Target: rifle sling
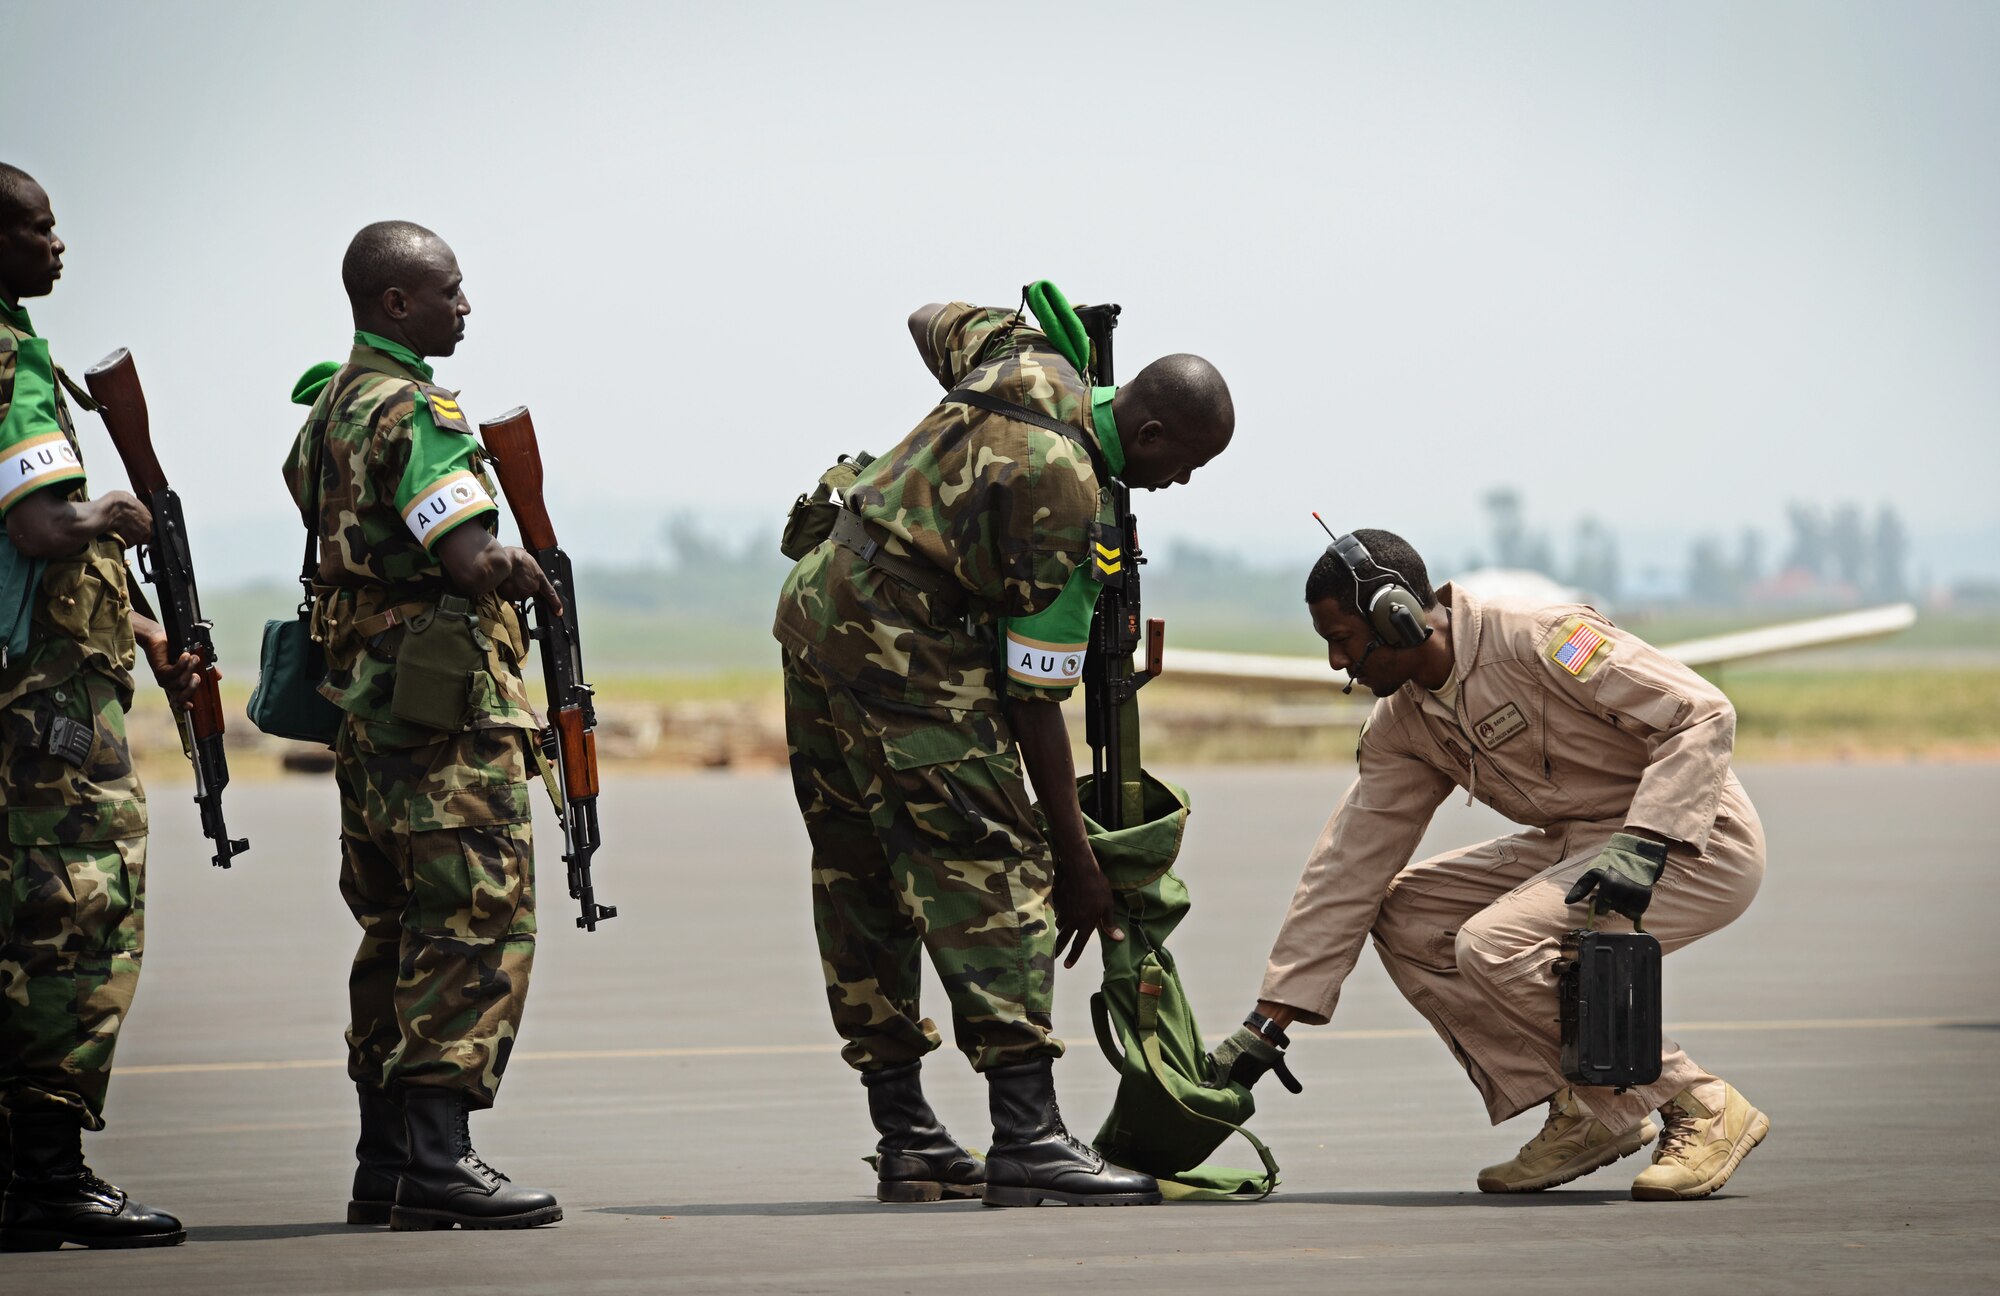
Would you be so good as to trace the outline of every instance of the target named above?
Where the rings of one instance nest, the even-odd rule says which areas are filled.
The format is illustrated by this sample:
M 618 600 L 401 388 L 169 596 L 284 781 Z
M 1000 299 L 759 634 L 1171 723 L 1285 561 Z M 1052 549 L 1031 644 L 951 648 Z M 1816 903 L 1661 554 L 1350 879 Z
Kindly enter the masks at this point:
M 100 403 L 74 381 L 61 366 L 54 366 L 54 372 L 61 385 L 76 403 L 87 412 L 96 412 L 101 408 Z
M 834 521 L 829 538 L 857 555 L 861 560 L 935 598 L 948 587 L 947 575 L 938 569 L 887 550 L 869 534 L 867 521 L 850 509 L 842 508 Z M 1001 417 L 1041 427 L 1068 439 L 1085 451 L 1101 484 L 1112 480 L 1097 444 L 1081 430 L 1041 412 L 975 389 L 957 388 L 948 392 L 941 403 L 962 403 Z M 831 485 L 822 480 L 822 490 Z
M 957 388 L 948 392 L 943 403 L 960 403 L 970 405 L 1001 417 L 1038 426 L 1062 436 L 1084 449 L 1101 484 L 1108 486 L 1112 478 L 1103 460 L 1101 451 L 1094 441 L 1078 428 L 1044 413 L 1003 399 L 986 392 L 965 388 Z

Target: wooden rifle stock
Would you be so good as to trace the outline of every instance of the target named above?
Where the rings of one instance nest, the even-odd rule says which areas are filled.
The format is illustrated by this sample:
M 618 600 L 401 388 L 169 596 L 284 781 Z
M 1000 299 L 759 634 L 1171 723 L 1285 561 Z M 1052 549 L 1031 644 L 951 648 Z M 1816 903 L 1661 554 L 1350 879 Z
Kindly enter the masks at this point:
M 580 903 L 579 926 L 593 932 L 599 923 L 617 915 L 617 908 L 596 903 L 590 860 L 600 844 L 596 802 L 599 792 L 592 690 L 584 678 L 577 603 L 570 560 L 559 546 L 543 497 L 543 471 L 533 424 L 526 407 L 519 407 L 480 427 L 481 436 L 526 546 L 533 554 L 558 597 L 536 599 L 533 636 L 540 644 L 555 756 L 563 785 L 564 855 L 571 897 Z
M 543 470 L 532 420 L 527 407 L 516 407 L 492 421 L 479 424 L 482 437 L 494 465 L 496 474 L 527 547 L 536 552 L 556 547 L 557 539 L 543 499 Z
M 196 691 L 185 711 L 175 714 L 184 746 L 196 773 L 196 800 L 203 832 L 215 845 L 214 864 L 227 869 L 233 856 L 247 850 L 249 841 L 230 837 L 223 815 L 221 794 L 230 779 L 223 743 L 224 721 L 211 625 L 201 612 L 185 521 L 177 494 L 171 488 L 151 441 L 149 412 L 134 361 L 127 349 L 119 348 L 85 372 L 85 382 L 123 462 L 134 492 L 153 513 L 153 533 L 140 553 L 140 567 L 157 592 L 159 608 L 149 609 L 136 585 L 130 592 L 136 606 L 156 617 L 166 636 L 170 658 L 191 653 L 202 665 Z
M 135 363 L 127 348 L 119 348 L 85 371 L 85 381 L 126 470 L 134 493 L 151 506 L 155 496 L 169 485 L 151 440 L 149 411 Z M 189 715 L 195 737 L 206 738 L 224 733 L 224 718 L 219 692 L 220 670 L 212 661 L 204 661 L 203 681 L 190 705 Z
M 167 486 L 167 479 L 151 443 L 148 409 L 130 350 L 119 348 L 85 372 L 85 381 L 124 465 L 135 494 L 144 499 Z

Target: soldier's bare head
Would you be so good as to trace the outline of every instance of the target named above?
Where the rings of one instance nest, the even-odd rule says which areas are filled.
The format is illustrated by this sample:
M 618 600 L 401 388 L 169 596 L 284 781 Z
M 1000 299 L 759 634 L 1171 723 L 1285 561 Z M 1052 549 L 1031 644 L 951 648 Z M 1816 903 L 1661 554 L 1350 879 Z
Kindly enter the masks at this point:
M 1226 382 L 1214 366 L 1199 356 L 1184 353 L 1165 356 L 1150 363 L 1120 389 L 1112 404 L 1126 461 L 1121 477 L 1129 485 L 1154 490 L 1187 483 L 1194 472 L 1227 448 L 1234 431 L 1234 407 Z
M 364 227 L 352 238 L 342 263 L 342 280 L 351 304 L 356 328 L 399 342 L 421 356 L 450 356 L 463 336 L 470 307 L 462 288 L 462 275 L 452 249 L 433 231 L 408 221 L 381 221 Z
M 0 162 L 0 299 L 17 306 L 21 299 L 47 295 L 61 275 L 65 243 L 54 233 L 55 221 L 46 192 L 28 173 L 13 165 Z

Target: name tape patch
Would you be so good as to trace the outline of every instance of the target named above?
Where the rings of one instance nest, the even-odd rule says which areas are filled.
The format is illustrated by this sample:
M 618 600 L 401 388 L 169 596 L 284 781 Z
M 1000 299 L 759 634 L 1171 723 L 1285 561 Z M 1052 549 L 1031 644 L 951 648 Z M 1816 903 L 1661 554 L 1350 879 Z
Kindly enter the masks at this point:
M 1498 746 L 1527 729 L 1527 721 L 1516 704 L 1510 703 L 1475 724 L 1475 731 L 1481 743 L 1489 748 Z
M 60 431 L 30 438 L 9 450 L 0 462 L 0 509 L 10 508 L 21 497 L 53 482 L 84 477 L 84 470 L 75 450 Z
M 1053 644 L 1008 632 L 1005 639 L 1005 651 L 1009 678 L 1017 682 L 1035 686 L 1052 687 L 1074 686 L 1081 681 L 1087 643 Z
M 1593 656 L 1609 642 L 1604 635 L 1586 623 L 1578 621 L 1567 637 L 1554 645 L 1549 652 L 1553 661 L 1574 676 L 1581 677 Z
M 431 536 L 440 534 L 452 524 L 465 517 L 495 507 L 494 503 L 478 480 L 471 473 L 462 471 L 444 479 L 410 505 L 403 514 L 406 525 L 417 540 L 428 546 Z

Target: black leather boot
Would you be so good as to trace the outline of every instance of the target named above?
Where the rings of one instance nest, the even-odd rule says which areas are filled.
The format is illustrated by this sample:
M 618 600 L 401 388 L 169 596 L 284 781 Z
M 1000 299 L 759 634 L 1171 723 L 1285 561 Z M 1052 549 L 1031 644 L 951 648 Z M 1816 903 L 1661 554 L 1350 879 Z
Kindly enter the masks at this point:
M 392 1231 L 446 1230 L 454 1225 L 470 1229 L 515 1229 L 552 1223 L 562 1219 L 562 1210 L 551 1193 L 517 1186 L 482 1160 L 471 1144 L 468 1121 L 470 1104 L 463 1094 L 442 1088 L 412 1086 L 402 1091 L 409 1159 L 397 1183 L 395 1203 L 388 1218 Z
M 995 1141 L 987 1156 L 984 1201 L 987 1206 L 1036 1206 L 1046 1199 L 1073 1205 L 1151 1205 L 1163 1199 L 1153 1176 L 1110 1165 L 1098 1151 L 1069 1135 L 1057 1106 L 1052 1077 L 1052 1060 L 1044 1058 L 986 1071 Z
M 360 1115 L 360 1134 L 356 1146 L 357 1163 L 347 1215 L 348 1225 L 387 1225 L 395 1199 L 397 1183 L 409 1155 L 403 1105 L 385 1090 L 367 1085 L 357 1085 Z
M 952 1138 L 939 1121 L 920 1088 L 920 1061 L 861 1075 L 861 1081 L 867 1089 L 870 1117 L 881 1138 L 877 1145 L 878 1202 L 924 1202 L 980 1196 L 985 1177 L 983 1164 Z
M 179 1219 L 130 1200 L 123 1191 L 93 1175 L 83 1160 L 80 1122 L 61 1108 L 12 1113 L 8 1120 L 14 1171 L 0 1209 L 0 1251 L 43 1251 L 59 1249 L 65 1242 L 93 1248 L 128 1248 L 178 1245 L 187 1237 Z

